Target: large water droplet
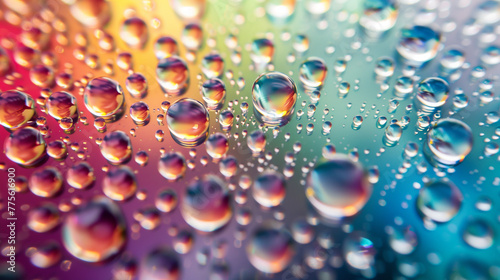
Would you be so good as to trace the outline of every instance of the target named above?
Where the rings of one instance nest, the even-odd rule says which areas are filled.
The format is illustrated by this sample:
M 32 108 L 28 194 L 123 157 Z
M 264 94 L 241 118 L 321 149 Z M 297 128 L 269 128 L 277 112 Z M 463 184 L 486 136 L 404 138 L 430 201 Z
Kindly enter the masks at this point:
M 277 72 L 271 72 L 260 75 L 254 83 L 252 89 L 252 95 L 255 115 L 258 120 L 266 125 L 275 126 L 280 126 L 287 123 L 293 113 L 297 97 L 297 89 L 293 81 L 287 75 Z
M 125 166 L 121 166 L 116 169 L 111 170 L 107 173 L 103 181 L 102 189 L 105 195 L 110 198 L 117 201 L 123 201 L 128 199 L 132 197 L 135 193 L 137 189 L 137 185 L 135 176 L 133 172 L 129 167 Z
M 226 90 L 224 82 L 220 79 L 214 78 L 215 79 L 210 79 L 204 82 L 201 87 L 201 94 L 203 99 L 206 104 L 208 109 L 215 110 L 219 109 L 223 105 L 226 94 Z
M 12 161 L 18 164 L 25 166 L 29 166 L 36 165 L 45 156 L 46 143 L 41 134 L 38 130 L 30 127 L 25 127 L 27 128 L 22 128 L 13 132 L 5 142 L 4 151 L 7 157 Z
M 310 57 L 302 63 L 299 69 L 300 73 L 299 79 L 303 84 L 305 88 L 310 89 L 314 89 L 322 87 L 327 74 L 327 68 L 326 64 L 322 59 L 315 57 Z
M 227 152 L 229 148 L 229 143 L 227 138 L 224 134 L 220 133 L 212 133 L 208 138 L 206 142 L 206 148 L 207 152 L 212 158 L 217 159 L 224 157 Z
M 459 120 L 449 118 L 438 121 L 427 133 L 427 139 L 423 149 L 426 157 L 431 163 L 444 166 L 456 165 L 463 161 L 470 152 L 473 145 L 473 136 L 470 127 L 466 124 Z
M 170 153 L 165 153 L 160 159 L 158 165 L 158 169 L 161 175 L 165 178 L 169 180 L 176 180 L 183 176 L 186 170 L 186 165 L 185 160 L 182 154 L 175 152 Z
M 206 0 L 171 0 L 170 3 L 173 9 L 178 16 L 184 20 L 193 21 L 201 19 L 204 14 L 206 5 Z
M 485 249 L 489 248 L 493 245 L 494 241 L 494 233 L 492 228 L 487 221 L 480 219 L 474 219 L 466 223 L 465 229 L 463 233 L 463 238 L 466 243 L 472 247 L 478 249 Z
M 285 21 L 289 19 L 293 14 L 295 10 L 296 0 L 271 0 L 266 2 L 266 6 L 265 6 L 267 14 L 271 19 L 278 21 Z
M 78 116 L 78 110 L 76 102 L 76 98 L 71 94 L 64 91 L 56 92 L 52 93 L 46 103 L 46 111 L 53 117 L 57 120 L 60 120 L 67 117 L 74 118 Z
M 441 36 L 439 33 L 428 27 L 422 26 L 414 26 L 410 28 L 402 28 L 402 35 L 396 48 L 399 54 L 410 64 L 417 66 L 419 66 L 428 61 L 432 60 L 437 54 L 441 45 Z
M 96 117 L 101 117 L 108 120 L 114 120 L 120 116 L 124 102 L 124 97 L 122 87 L 115 81 L 109 78 L 104 77 L 100 77 L 91 80 L 86 87 L 84 91 L 84 102 L 87 109 Z
M 265 150 L 266 141 L 266 137 L 264 133 L 260 130 L 255 130 L 248 136 L 247 140 L 247 144 L 251 151 L 255 154 L 259 154 Z
M 258 227 L 252 235 L 247 247 L 247 255 L 250 262 L 257 269 L 265 273 L 276 273 L 284 270 L 288 266 L 292 259 L 294 254 L 293 241 L 292 237 L 287 230 L 275 224 L 268 223 Z
M 32 97 L 25 93 L 20 91 L 14 90 L 9 90 L 0 93 L 0 124 L 6 128 L 14 130 L 24 125 L 33 119 L 36 115 L 35 107 L 35 103 Z
M 327 218 L 336 219 L 354 215 L 360 211 L 366 203 L 370 197 L 372 192 L 372 186 L 369 182 L 362 167 L 358 163 L 354 162 L 345 155 L 335 154 L 328 160 L 319 162 L 309 174 L 306 192 L 307 198 L 320 214 Z
M 148 32 L 146 23 L 142 19 L 135 17 L 131 17 L 133 18 L 126 19 L 123 23 L 120 30 L 120 36 L 123 41 L 129 46 L 133 48 L 139 49 L 143 48 L 143 47 L 146 42 L 148 38 Z
M 269 170 L 260 174 L 258 178 L 254 182 L 252 191 L 254 199 L 261 205 L 265 207 L 271 207 L 280 205 L 284 199 L 286 194 L 285 181 L 284 177 L 279 173 L 273 170 Z
M 106 160 L 113 164 L 117 165 L 122 164 L 126 162 L 131 158 L 132 150 L 131 144 L 129 136 L 125 133 L 121 131 L 114 131 L 105 135 L 104 139 L 100 146 L 101 153 Z
M 63 242 L 65 247 L 73 256 L 84 261 L 91 262 L 98 262 L 103 261 L 117 254 L 126 242 L 126 230 L 125 219 L 119 207 L 115 203 L 108 199 L 103 197 L 97 197 L 77 208 L 66 217 L 62 228 Z
M 259 69 L 270 63 L 273 57 L 275 48 L 273 43 L 271 40 L 264 38 L 260 39 L 257 39 L 253 41 L 252 46 L 252 51 L 250 55 L 251 58 L 254 63 Z
M 59 224 L 60 220 L 60 215 L 58 210 L 54 204 L 48 203 L 43 204 L 35 207 L 30 210 L 27 215 L 27 226 L 32 230 L 36 232 L 42 233 L 43 232 L 47 232 L 55 228 Z
M 169 36 L 165 36 L 158 38 L 154 46 L 154 49 L 155 55 L 159 60 L 165 58 L 178 55 L 178 46 L 177 41 L 173 38 Z
M 201 65 L 201 69 L 205 76 L 210 79 L 213 78 L 221 77 L 223 73 L 224 69 L 224 61 L 221 56 L 217 53 L 213 53 L 206 55 L 203 59 Z
M 110 3 L 105 0 L 77 0 L 70 6 L 70 11 L 74 18 L 78 20 L 82 25 L 92 28 L 98 28 L 103 26 L 110 20 L 111 14 L 111 10 Z
M 168 126 L 173 139 L 182 146 L 196 146 L 204 142 L 208 135 L 209 121 L 209 115 L 207 109 L 199 101 L 188 98 L 184 98 L 172 103 L 166 113 Z
M 452 219 L 458 212 L 462 204 L 463 196 L 461 192 L 453 183 L 445 181 L 434 181 L 424 186 L 420 191 L 417 200 L 417 206 L 419 211 L 426 217 L 437 222 L 446 222 Z
M 395 24 L 397 19 L 398 13 L 398 9 L 396 4 L 394 0 L 368 0 L 364 2 L 364 11 L 359 21 L 360 24 L 366 31 L 371 32 L 379 33 L 384 32 L 392 28 Z
M 189 225 L 198 230 L 206 232 L 211 232 L 216 230 L 228 223 L 232 216 L 231 198 L 226 184 L 219 178 L 213 175 L 206 175 L 200 180 L 195 180 L 188 186 L 182 202 L 181 211 L 183 217 Z
M 181 269 L 182 265 L 177 253 L 169 248 L 164 247 L 155 249 L 146 255 L 142 261 L 140 265 L 139 279 L 150 280 L 176 280 L 180 279 L 181 273 Z
M 95 178 L 94 172 L 92 168 L 89 163 L 85 162 L 81 162 L 74 165 L 68 170 L 67 175 L 67 182 L 71 187 L 79 189 L 84 189 L 90 187 L 93 182 L 94 182 Z
M 129 92 L 134 98 L 138 98 L 140 99 L 145 97 L 147 93 L 148 88 L 148 84 L 146 79 L 143 74 L 137 73 L 133 73 L 127 77 L 126 84 L 126 88 Z
M 197 23 L 193 23 L 185 26 L 181 36 L 181 41 L 186 48 L 190 51 L 196 51 L 201 48 L 203 40 L 203 31 L 200 25 L 196 24 Z
M 416 96 L 418 101 L 425 107 L 430 107 L 428 110 L 442 106 L 443 106 L 448 98 L 449 92 L 449 87 L 447 82 L 442 79 L 436 77 L 432 77 L 424 80 L 419 83 Z
M 181 95 L 186 91 L 189 86 L 189 71 L 187 65 L 184 60 L 176 56 L 171 56 L 159 60 L 156 70 L 156 78 L 161 87 L 166 94 L 172 96 L 177 96 Z
M 375 253 L 376 253 L 373 242 L 369 239 L 365 237 L 362 233 L 356 232 L 352 232 L 344 241 L 343 248 L 344 256 L 348 264 L 353 267 L 360 270 L 367 270 L 372 268 L 375 262 Z

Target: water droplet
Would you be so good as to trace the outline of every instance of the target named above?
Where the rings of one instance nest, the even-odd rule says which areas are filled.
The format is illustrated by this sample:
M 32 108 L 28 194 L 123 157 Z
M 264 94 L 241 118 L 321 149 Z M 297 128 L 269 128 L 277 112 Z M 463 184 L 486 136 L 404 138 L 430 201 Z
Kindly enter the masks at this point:
M 428 27 L 422 26 L 414 26 L 410 28 L 402 28 L 402 35 L 396 48 L 399 54 L 410 64 L 417 66 L 419 66 L 426 62 L 435 58 L 441 46 L 441 36 L 439 33 Z
M 499 21 L 500 19 L 500 3 L 499 3 L 495 1 L 485 1 L 480 4 L 475 12 L 475 19 L 479 24 L 483 24 L 487 25 L 489 24 L 493 24 Z
M 28 213 L 27 218 L 27 226 L 32 230 L 40 233 L 47 232 L 55 228 L 59 224 L 60 220 L 60 214 L 56 206 L 50 203 L 45 203 L 37 207 L 32 208 Z
M 296 52 L 301 54 L 305 52 L 309 49 L 309 40 L 307 36 L 302 34 L 298 34 L 295 38 L 293 45 L 293 47 Z
M 146 96 L 148 89 L 148 84 L 146 79 L 143 74 L 138 73 L 134 73 L 130 75 L 129 75 L 126 80 L 126 89 L 128 90 L 132 97 L 140 99 L 144 98 Z
M 194 236 L 191 232 L 186 230 L 182 230 L 175 236 L 172 242 L 173 244 L 174 250 L 180 254 L 186 254 L 192 249 L 194 241 Z
M 308 176 L 306 195 L 309 201 L 316 209 L 319 213 L 327 218 L 336 219 L 354 215 L 361 210 L 371 196 L 372 190 L 372 186 L 369 182 L 361 166 L 344 155 L 336 154 L 328 160 L 319 162 L 312 170 Z
M 418 101 L 423 105 L 425 111 L 427 107 L 431 107 L 427 110 L 443 106 L 447 100 L 449 95 L 449 87 L 447 82 L 442 79 L 436 77 L 432 77 L 426 79 L 419 83 L 416 96 Z
M 31 263 L 35 266 L 41 268 L 46 268 L 56 265 L 60 260 L 62 255 L 60 247 L 57 243 L 53 242 L 49 242 L 37 247 L 33 253 L 29 256 Z
M 444 53 L 440 61 L 440 63 L 444 68 L 451 69 L 457 69 L 461 67 L 462 67 L 465 62 L 465 57 L 464 53 L 460 50 L 455 49 L 451 49 Z
M 140 101 L 135 103 L 130 106 L 130 116 L 136 125 L 142 126 L 145 125 L 149 123 L 150 117 L 149 106 L 144 102 Z
M 21 45 L 16 48 L 14 52 L 14 61 L 21 66 L 27 68 L 31 67 L 38 61 L 39 57 L 39 51 L 23 45 Z
M 176 180 L 183 176 L 186 170 L 186 165 L 185 160 L 182 154 L 175 152 L 170 153 L 166 153 L 162 155 L 158 164 L 158 169 L 161 175 L 165 178 L 169 180 Z
M 462 204 L 463 196 L 461 192 L 453 183 L 444 181 L 434 181 L 421 188 L 417 200 L 417 206 L 419 211 L 426 217 L 437 222 L 447 222 L 453 218 L 458 212 Z
M 489 248 L 493 245 L 494 241 L 494 233 L 492 227 L 485 220 L 479 219 L 474 219 L 466 223 L 465 229 L 463 233 L 463 238 L 466 243 L 472 247 L 478 249 L 485 249 Z
M 423 149 L 426 157 L 431 163 L 444 166 L 456 165 L 463 161 L 470 152 L 473 145 L 473 136 L 470 127 L 466 124 L 459 120 L 447 118 L 439 121 L 431 128 L 427 134 L 427 139 Z
M 20 91 L 14 90 L 9 90 L 0 93 L 0 124 L 6 128 L 14 130 L 23 126 L 36 117 L 35 103 L 32 97 L 25 93 Z
M 151 206 L 147 206 L 147 207 L 140 209 L 134 213 L 134 219 L 139 222 L 140 226 L 144 229 L 149 230 L 153 230 L 157 228 L 160 224 L 161 220 L 160 219 L 160 212 L 155 207 Z
M 114 200 L 119 201 L 123 201 L 128 199 L 132 197 L 135 193 L 137 189 L 137 185 L 135 176 L 132 170 L 126 166 L 121 166 L 116 169 L 109 171 L 104 178 L 102 185 L 102 189 L 104 194 L 108 197 Z
M 277 72 L 271 72 L 260 75 L 254 83 L 252 89 L 252 93 L 255 115 L 258 120 L 266 125 L 275 126 L 280 126 L 287 123 L 293 113 L 297 97 L 297 89 L 293 81 L 287 75 Z
M 285 181 L 284 177 L 279 173 L 275 171 L 271 170 L 267 170 L 260 174 L 258 178 L 254 182 L 252 191 L 253 196 L 256 201 L 261 205 L 265 207 L 272 207 L 280 205 L 284 199 L 286 194 Z
M 220 133 L 214 133 L 209 136 L 206 142 L 206 148 L 207 152 L 212 158 L 217 159 L 224 157 L 227 152 L 229 148 L 229 145 L 227 137 L 224 134 Z
M 186 91 L 189 86 L 190 79 L 189 76 L 189 71 L 186 62 L 180 58 L 176 56 L 171 56 L 159 60 L 156 70 L 156 78 L 161 87 L 166 94 L 170 96 L 177 96 L 182 95 Z
M 161 191 L 158 195 L 155 200 L 155 205 L 157 209 L 163 212 L 168 213 L 172 211 L 176 208 L 178 201 L 177 195 L 175 191 L 171 189 L 168 189 Z
M 302 219 L 299 219 L 293 223 L 291 229 L 293 236 L 294 240 L 298 243 L 302 244 L 306 244 L 310 243 L 313 239 L 315 234 L 313 226 L 309 224 L 306 220 Z
M 158 280 L 176 280 L 180 279 L 181 275 L 181 262 L 176 252 L 169 248 L 165 247 L 161 247 L 153 250 L 145 256 L 140 265 L 139 279 Z
M 288 20 L 293 14 L 295 10 L 296 0 L 270 0 L 272 1 L 267 1 L 266 6 L 265 6 L 267 14 L 270 18 L 280 22 Z
M 232 112 L 228 110 L 224 110 L 220 112 L 219 117 L 219 122 L 221 126 L 221 128 L 225 131 L 229 131 L 231 128 L 233 124 L 234 120 L 234 116 Z
M 154 46 L 154 50 L 156 58 L 159 60 L 165 58 L 173 56 L 178 56 L 178 46 L 177 41 L 173 38 L 169 36 L 164 36 L 157 39 L 157 40 Z
M 384 32 L 390 29 L 395 25 L 398 15 L 398 9 L 395 1 L 391 0 L 369 0 L 364 2 L 364 11 L 359 21 L 360 25 L 364 28 L 369 32 L 380 33 Z
M 209 115 L 207 110 L 199 101 L 188 98 L 184 98 L 172 103 L 167 112 L 167 121 L 170 132 L 174 140 L 179 144 L 187 147 L 196 146 L 204 142 L 208 135 L 209 121 Z
M 119 207 L 115 203 L 108 199 L 103 197 L 97 197 L 87 203 L 80 206 L 67 216 L 64 222 L 62 230 L 64 247 L 74 256 L 84 261 L 91 262 L 98 262 L 103 261 L 117 254 L 121 249 L 125 243 L 126 237 L 126 232 L 125 219 Z
M 117 165 L 125 163 L 131 158 L 132 150 L 130 139 L 127 134 L 121 131 L 114 131 L 105 135 L 103 141 L 100 145 L 101 155 L 102 153 L 103 157 L 111 163 Z
M 399 228 L 391 228 L 392 231 L 390 235 L 389 242 L 392 249 L 396 252 L 403 255 L 407 255 L 412 253 L 415 249 L 418 243 L 417 236 L 415 232 L 409 227 L 403 229 Z
M 310 57 L 301 64 L 299 69 L 300 73 L 299 79 L 303 84 L 305 88 L 310 89 L 314 89 L 322 87 L 327 74 L 327 67 L 325 62 L 321 58 L 315 57 Z
M 396 145 L 399 141 L 402 135 L 402 128 L 400 124 L 396 123 L 392 123 L 386 128 L 383 141 L 386 146 L 391 147 Z
M 203 59 L 201 63 L 201 69 L 204 74 L 208 79 L 221 77 L 223 73 L 224 69 L 224 61 L 221 56 L 217 53 L 212 53 L 207 55 L 203 58 Z
M 200 91 L 203 99 L 208 109 L 212 110 L 216 110 L 221 108 L 224 102 L 226 94 L 226 90 L 224 82 L 222 80 L 215 78 L 204 81 L 202 85 Z
M 205 11 L 206 5 L 206 0 L 171 0 L 170 3 L 173 9 L 178 16 L 183 19 L 189 21 L 193 21 L 200 20 L 203 16 Z
M 258 154 L 264 151 L 265 149 L 266 142 L 266 138 L 265 134 L 261 131 L 259 130 L 255 130 L 248 136 L 247 140 L 247 144 L 250 149 L 254 154 Z
M 31 176 L 29 180 L 29 188 L 33 194 L 42 197 L 53 197 L 59 194 L 60 190 L 62 189 L 63 179 L 61 173 L 55 168 L 49 166 L 35 172 Z
M 66 145 L 63 141 L 59 140 L 55 140 L 57 141 L 50 142 L 47 146 L 47 153 L 50 157 L 55 159 L 58 160 L 62 160 L 66 158 L 68 154 Z
M 320 15 L 324 14 L 330 9 L 331 1 L 332 0 L 306 0 L 305 5 L 307 6 L 305 6 L 308 12 L 314 15 Z
M 269 63 L 270 63 L 273 57 L 275 48 L 273 43 L 271 40 L 264 38 L 260 38 L 262 39 L 258 39 L 254 40 L 251 47 L 252 49 L 250 56 L 253 62 L 259 69 L 264 67 Z
M 195 23 L 193 23 L 185 26 L 181 36 L 181 41 L 186 48 L 190 51 L 196 51 L 200 49 L 202 45 L 203 39 L 203 32 L 201 26 Z
M 72 187 L 78 189 L 85 189 L 89 187 L 94 183 L 95 177 L 93 169 L 88 162 L 81 162 L 74 165 L 68 170 L 66 178 L 68 184 Z
M 283 271 L 290 263 L 294 255 L 293 240 L 289 232 L 275 224 L 268 223 L 258 227 L 252 235 L 247 247 L 247 255 L 250 262 L 256 269 L 265 273 L 277 273 Z
M 227 178 L 229 178 L 235 175 L 238 169 L 238 162 L 236 158 L 232 156 L 227 156 L 221 160 L 219 165 L 219 169 L 222 175 L 223 175 Z
M 381 77 L 389 77 L 393 75 L 394 71 L 394 62 L 392 58 L 386 57 L 380 57 L 376 62 L 375 71 L 376 75 L 380 76 Z
M 189 225 L 198 230 L 206 232 L 212 232 L 222 227 L 228 223 L 232 216 L 231 198 L 226 184 L 219 178 L 213 175 L 205 175 L 202 179 L 193 181 L 187 188 L 182 202 L 181 209 L 182 216 Z
M 53 69 L 44 65 L 36 65 L 30 69 L 30 79 L 32 83 L 40 87 L 44 88 L 53 86 L 54 78 L 54 74 Z
M 13 132 L 5 142 L 4 151 L 7 157 L 12 161 L 23 166 L 32 166 L 38 164 L 44 157 L 45 153 L 46 145 L 45 141 L 39 131 L 35 129 L 30 127 L 25 127 L 27 128 L 22 128 Z
M 99 77 L 91 80 L 86 87 L 83 94 L 84 96 L 84 103 L 89 112 L 96 117 L 101 117 L 107 120 L 114 120 L 120 116 L 124 102 L 124 97 L 122 88 L 117 82 L 109 78 L 103 77 Z
M 354 268 L 361 270 L 367 270 L 372 268 L 375 262 L 375 257 L 376 251 L 373 242 L 369 239 L 364 236 L 364 234 L 357 232 L 353 232 L 344 240 L 343 249 L 344 257 L 348 264 Z
M 110 3 L 105 0 L 76 0 L 70 7 L 70 11 L 74 18 L 80 22 L 83 25 L 90 28 L 98 28 L 103 26 L 110 20 L 111 16 L 111 10 Z
M 76 118 L 78 115 L 78 110 L 76 102 L 76 98 L 71 94 L 67 92 L 63 91 L 58 91 L 60 92 L 55 92 L 51 94 L 46 103 L 46 109 L 47 113 L 57 120 L 60 120 L 64 118 Z
M 135 17 L 131 17 L 133 18 L 126 19 L 122 24 L 120 31 L 120 37 L 129 47 L 139 49 L 143 48 L 143 47 L 146 42 L 148 38 L 148 32 L 146 23 L 142 19 Z

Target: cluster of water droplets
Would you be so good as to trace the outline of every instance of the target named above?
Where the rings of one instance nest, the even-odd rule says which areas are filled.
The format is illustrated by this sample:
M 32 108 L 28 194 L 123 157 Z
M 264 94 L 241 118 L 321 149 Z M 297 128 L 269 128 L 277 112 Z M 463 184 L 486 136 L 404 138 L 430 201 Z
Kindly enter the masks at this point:
M 335 279 L 344 276 L 327 270 L 344 266 L 365 278 L 386 277 L 384 262 L 394 262 L 398 267 L 394 274 L 406 278 L 427 277 L 424 265 L 449 265 L 442 279 L 494 279 L 500 274 L 498 265 L 484 265 L 473 259 L 450 259 L 442 249 L 421 259 L 421 251 L 435 250 L 423 244 L 421 236 L 438 240 L 445 229 L 460 237 L 464 248 L 496 254 L 498 227 L 490 215 L 498 202 L 487 188 L 500 185 L 496 174 L 500 137 L 495 68 L 500 62 L 500 49 L 495 43 L 500 10 L 498 1 L 482 1 L 462 27 L 449 17 L 450 6 L 470 7 L 470 3 L 404 0 L 366 0 L 359 3 L 357 12 L 348 9 L 347 1 L 307 0 L 303 1 L 273 0 L 248 4 L 256 9 L 246 13 L 240 0 L 222 4 L 203 0 L 142 1 L 137 7 L 115 12 L 118 2 L 100 0 L 62 0 L 67 16 L 42 1 L 3 1 L 2 22 L 19 29 L 18 42 L 7 35 L 0 43 L 0 120 L 5 160 L 0 169 L 19 166 L 25 176 L 16 178 L 15 190 L 36 196 L 36 205 L 22 204 L 28 231 L 42 233 L 60 232 L 60 241 L 29 245 L 24 248 L 30 264 L 41 269 L 59 266 L 64 271 L 72 271 L 70 259 L 111 265 L 114 279 L 183 279 L 196 262 L 202 267 L 209 265 L 209 279 L 227 279 L 231 275 L 244 275 L 245 265 L 271 277 Z M 312 29 L 285 27 L 298 17 Z M 203 18 L 221 12 L 220 23 L 206 23 Z M 256 23 L 268 19 L 273 28 L 264 33 Z M 173 18 L 167 20 L 158 12 L 169 4 Z M 475 43 L 475 34 L 479 41 L 478 59 L 469 58 Z M 385 241 L 370 234 L 381 228 L 385 229 Z M 129 244 L 143 241 L 149 246 L 139 249 Z M 239 258 L 233 250 L 246 251 L 246 261 Z M 465 213 L 471 205 L 476 208 L 471 216 Z M 86 30 L 75 32 L 72 23 Z

